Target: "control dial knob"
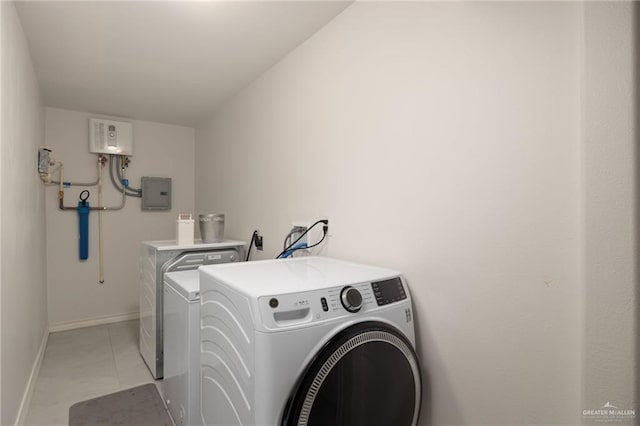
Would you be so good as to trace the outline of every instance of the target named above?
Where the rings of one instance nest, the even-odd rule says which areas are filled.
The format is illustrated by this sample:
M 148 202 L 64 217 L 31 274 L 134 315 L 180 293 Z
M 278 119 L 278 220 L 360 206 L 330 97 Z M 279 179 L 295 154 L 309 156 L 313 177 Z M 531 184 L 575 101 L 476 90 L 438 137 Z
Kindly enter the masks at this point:
M 361 309 L 363 300 L 362 296 L 359 290 L 350 286 L 342 288 L 340 296 L 341 302 L 344 308 L 348 311 L 353 313 L 357 312 Z

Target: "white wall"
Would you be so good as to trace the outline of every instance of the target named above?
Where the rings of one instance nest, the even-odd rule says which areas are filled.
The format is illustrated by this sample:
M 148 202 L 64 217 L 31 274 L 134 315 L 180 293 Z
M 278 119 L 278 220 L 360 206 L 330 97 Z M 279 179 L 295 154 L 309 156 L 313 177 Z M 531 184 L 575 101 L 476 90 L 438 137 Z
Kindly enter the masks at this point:
M 581 187 L 580 103 L 581 85 L 582 8 L 578 3 L 423 3 L 379 2 L 354 4 L 230 102 L 211 119 L 196 128 L 196 210 L 227 213 L 228 236 L 247 239 L 255 227 L 265 236 L 265 250 L 253 258 L 275 257 L 293 220 L 329 217 L 332 236 L 324 252 L 332 256 L 396 268 L 405 272 L 413 292 L 418 326 L 419 347 L 427 384 L 422 424 L 455 425 L 579 424 L 581 420 Z
M 2 125 L 0 157 L 1 241 L 0 249 L 2 266 L 0 280 L 2 297 L 0 310 L 2 327 L 0 348 L 1 394 L 1 424 L 6 425 L 17 423 L 21 407 L 27 401 L 29 381 L 33 373 L 41 346 L 47 334 L 47 299 L 45 269 L 45 229 L 44 192 L 37 173 L 37 150 L 44 140 L 44 114 L 43 105 L 25 37 L 12 2 L 1 2 L 1 73 Z
M 638 194 L 637 178 L 639 112 L 637 108 L 639 75 L 638 62 L 638 6 L 625 2 L 594 2 L 585 4 L 585 77 L 584 81 L 585 191 L 585 315 L 584 409 L 594 410 L 609 402 L 622 409 L 635 409 L 638 415 L 636 387 L 638 378 L 637 345 L 639 341 L 636 312 L 638 308 L 637 285 Z M 603 421 L 597 417 L 585 417 L 595 423 Z M 634 30 L 634 6 L 636 15 L 636 26 Z
M 49 321 L 54 328 L 68 323 L 138 313 L 139 295 L 139 249 L 141 241 L 175 238 L 175 220 L 179 212 L 192 212 L 194 208 L 194 129 L 151 122 L 123 119 L 133 123 L 134 141 L 134 154 L 127 175 L 132 187 L 140 187 L 140 176 L 172 177 L 172 210 L 167 212 L 142 212 L 140 199 L 128 197 L 125 208 L 121 211 L 103 213 L 103 219 L 105 284 L 98 284 L 98 213 L 90 213 L 89 256 L 87 262 L 78 259 L 78 219 L 75 211 L 59 211 L 57 200 L 57 187 L 49 187 L 46 191 L 47 245 L 47 263 L 49 306 Z M 100 115 L 52 108 L 46 108 L 46 145 L 53 150 L 53 156 L 64 163 L 65 171 L 64 180 L 87 182 L 96 177 L 96 155 L 88 153 L 88 119 Z M 121 197 L 109 181 L 108 169 L 104 169 L 104 195 L 105 205 L 119 205 Z M 65 191 L 65 205 L 76 206 L 79 194 L 84 188 L 73 187 Z M 97 188 L 91 190 L 90 205 L 97 205 Z

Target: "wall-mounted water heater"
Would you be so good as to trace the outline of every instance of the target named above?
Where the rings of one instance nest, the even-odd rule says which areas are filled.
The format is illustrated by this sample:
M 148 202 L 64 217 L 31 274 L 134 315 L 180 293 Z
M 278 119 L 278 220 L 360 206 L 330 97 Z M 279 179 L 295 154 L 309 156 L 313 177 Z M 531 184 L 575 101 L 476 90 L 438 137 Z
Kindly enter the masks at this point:
M 130 156 L 133 155 L 133 146 L 132 123 L 93 118 L 89 120 L 89 152 L 99 154 L 114 154 Z

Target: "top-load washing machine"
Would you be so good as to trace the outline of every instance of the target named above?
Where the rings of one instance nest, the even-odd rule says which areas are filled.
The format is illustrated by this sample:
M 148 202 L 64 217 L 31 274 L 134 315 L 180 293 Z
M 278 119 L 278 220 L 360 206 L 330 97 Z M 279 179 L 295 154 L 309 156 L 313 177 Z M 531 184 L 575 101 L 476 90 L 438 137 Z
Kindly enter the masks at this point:
M 408 426 L 417 424 L 421 402 L 421 373 L 414 347 L 415 341 L 413 315 L 409 290 L 400 272 L 322 257 L 303 257 L 292 259 L 251 262 L 241 264 L 200 267 L 201 303 L 200 357 L 201 423 L 209 426 L 254 425 L 308 426 Z
M 199 242 L 189 245 L 177 245 L 175 240 L 143 242 L 141 246 L 140 259 L 140 315 L 139 348 L 141 354 L 155 379 L 163 378 L 163 277 L 166 272 L 193 270 L 203 265 L 225 263 L 230 263 L 244 261 L 245 243 L 240 241 L 226 241 L 218 243 L 203 243 Z

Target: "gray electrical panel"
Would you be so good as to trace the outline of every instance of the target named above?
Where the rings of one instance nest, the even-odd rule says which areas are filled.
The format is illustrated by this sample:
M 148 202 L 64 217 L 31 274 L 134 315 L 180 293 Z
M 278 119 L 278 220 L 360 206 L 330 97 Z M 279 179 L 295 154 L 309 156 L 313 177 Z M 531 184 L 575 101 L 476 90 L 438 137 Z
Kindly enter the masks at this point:
M 171 190 L 172 178 L 150 177 L 143 176 L 141 180 L 142 186 L 142 210 L 171 210 Z

